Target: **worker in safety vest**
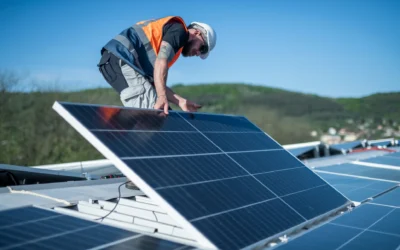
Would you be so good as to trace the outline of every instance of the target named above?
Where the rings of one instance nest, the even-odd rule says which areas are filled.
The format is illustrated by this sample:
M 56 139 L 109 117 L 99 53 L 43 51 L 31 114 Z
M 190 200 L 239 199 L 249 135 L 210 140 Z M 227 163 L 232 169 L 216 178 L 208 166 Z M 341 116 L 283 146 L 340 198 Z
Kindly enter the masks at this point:
M 166 84 L 168 74 L 168 70 L 175 62 L 181 54 L 185 57 L 198 56 L 203 59 L 207 58 L 210 52 L 216 46 L 216 33 L 209 25 L 197 22 L 193 22 L 187 27 L 182 18 L 175 16 L 169 16 L 163 18 L 139 22 L 125 30 L 108 42 L 101 50 L 102 57 L 98 65 L 100 71 L 107 82 L 119 93 L 123 105 L 129 107 L 162 109 L 168 115 L 169 101 L 179 106 L 182 110 L 196 112 L 201 106 L 182 97 L 173 92 Z

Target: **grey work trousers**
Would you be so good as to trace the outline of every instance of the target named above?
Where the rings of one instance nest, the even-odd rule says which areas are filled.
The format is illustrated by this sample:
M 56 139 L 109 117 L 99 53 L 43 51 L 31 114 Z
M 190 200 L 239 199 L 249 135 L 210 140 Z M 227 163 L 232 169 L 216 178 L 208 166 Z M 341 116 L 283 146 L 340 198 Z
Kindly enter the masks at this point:
M 111 53 L 107 51 L 104 51 L 101 59 L 98 65 L 100 71 L 107 82 L 119 93 L 122 104 L 127 107 L 153 109 L 155 103 L 157 98 L 156 92 L 154 86 L 143 76 L 134 69 L 128 65 Z
M 144 77 L 135 70 L 126 64 L 121 66 L 121 70 L 124 77 L 127 83 L 128 87 L 121 91 L 120 96 L 121 101 L 125 107 L 129 107 L 142 108 L 153 109 L 154 105 L 156 101 L 157 97 L 155 89 L 151 83 Z

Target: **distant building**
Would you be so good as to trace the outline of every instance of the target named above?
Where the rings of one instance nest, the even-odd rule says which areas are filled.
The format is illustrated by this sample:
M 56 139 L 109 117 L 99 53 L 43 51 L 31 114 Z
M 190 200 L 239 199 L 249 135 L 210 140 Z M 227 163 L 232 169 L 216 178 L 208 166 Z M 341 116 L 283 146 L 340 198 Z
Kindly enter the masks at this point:
M 338 133 L 340 136 L 343 136 L 347 134 L 347 129 L 345 128 L 341 128 Z
M 331 135 L 336 135 L 337 132 L 335 128 L 332 127 L 328 129 L 328 133 Z
M 341 137 L 338 135 L 325 135 L 327 134 L 320 136 L 320 140 L 322 143 L 329 144 L 337 144 L 341 142 Z
M 343 141 L 348 142 L 349 142 L 357 140 L 358 136 L 354 133 L 348 133 L 344 136 Z

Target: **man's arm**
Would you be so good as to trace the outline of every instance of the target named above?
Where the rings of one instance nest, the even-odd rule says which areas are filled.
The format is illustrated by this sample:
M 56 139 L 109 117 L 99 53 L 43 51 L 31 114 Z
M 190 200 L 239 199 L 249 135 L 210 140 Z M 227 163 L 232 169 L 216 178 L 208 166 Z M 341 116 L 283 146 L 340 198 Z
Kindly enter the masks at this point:
M 201 109 L 201 105 L 197 104 L 186 99 L 173 92 L 168 86 L 167 89 L 167 94 L 168 100 L 177 105 L 184 111 L 196 112 L 200 107 Z
M 169 43 L 162 41 L 159 52 L 155 61 L 154 70 L 154 84 L 156 89 L 157 95 L 157 100 L 154 106 L 155 109 L 164 109 L 164 113 L 168 114 L 168 95 L 172 94 L 167 92 L 167 86 L 166 86 L 168 71 L 168 61 L 172 60 L 174 54 L 173 49 Z
M 164 109 L 164 113 L 168 115 L 168 110 L 169 106 L 168 101 L 170 101 L 175 104 L 179 106 L 182 110 L 194 112 L 202 106 L 192 102 L 181 97 L 175 93 L 168 87 L 166 85 L 168 73 L 168 62 L 172 60 L 175 54 L 172 47 L 168 42 L 162 41 L 159 53 L 156 59 L 154 69 L 154 84 L 156 89 L 157 95 L 157 100 L 154 106 L 154 109 Z

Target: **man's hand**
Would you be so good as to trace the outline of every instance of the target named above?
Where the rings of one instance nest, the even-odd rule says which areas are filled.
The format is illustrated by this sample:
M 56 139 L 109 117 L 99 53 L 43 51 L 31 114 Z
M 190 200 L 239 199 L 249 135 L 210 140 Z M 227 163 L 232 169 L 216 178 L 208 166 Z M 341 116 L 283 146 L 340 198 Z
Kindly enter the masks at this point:
M 166 95 L 162 95 L 157 97 L 157 100 L 154 106 L 154 109 L 163 109 L 165 114 L 167 115 L 169 114 L 168 110 L 169 108 L 168 99 L 167 101 L 167 97 Z
M 179 107 L 184 111 L 196 112 L 200 107 L 201 109 L 201 105 L 195 103 L 185 99 L 181 98 L 179 101 Z

